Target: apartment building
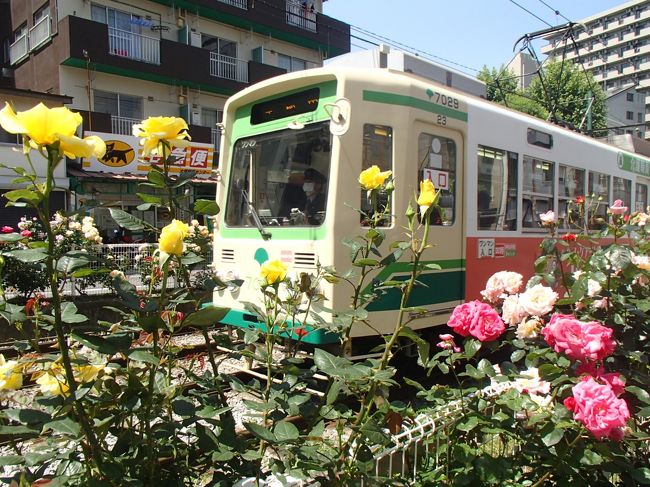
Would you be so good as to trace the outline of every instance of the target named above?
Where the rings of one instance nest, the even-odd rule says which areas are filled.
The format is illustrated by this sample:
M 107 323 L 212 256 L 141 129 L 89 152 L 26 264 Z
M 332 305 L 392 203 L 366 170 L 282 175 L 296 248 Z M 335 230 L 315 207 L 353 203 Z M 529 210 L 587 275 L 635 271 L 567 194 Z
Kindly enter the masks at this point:
M 608 108 L 610 113 L 614 113 L 615 120 L 610 121 L 617 129 L 611 132 L 615 134 L 631 134 L 648 138 L 650 133 L 647 129 L 650 118 L 650 0 L 634 0 L 578 21 L 573 27 L 575 46 L 564 30 L 544 37 L 549 43 L 541 48 L 542 54 L 559 59 L 565 58 L 580 64 L 587 70 L 593 73 L 595 79 L 608 93 Z M 638 104 L 640 96 L 643 102 Z
M 305 1 L 287 0 L 8 0 L 11 24 L 5 43 L 8 60 L 2 73 L 11 76 L 16 88 L 63 95 L 73 98 L 69 108 L 82 113 L 84 133 L 97 133 L 112 143 L 114 157 L 105 161 L 85 161 L 79 166 L 69 164 L 71 207 L 85 200 L 111 201 L 156 225 L 164 224 L 167 216 L 152 210 L 141 212 L 135 207 L 141 203 L 135 193 L 147 170 L 138 154 L 137 144 L 132 137 L 132 125 L 149 116 L 182 116 L 189 124 L 194 149 L 179 155 L 179 166 L 200 169 L 189 200 L 214 197 L 220 135 L 218 127 L 227 97 L 255 82 L 286 72 L 321 66 L 324 60 L 350 51 L 350 26 L 322 14 L 322 0 Z M 96 214 L 99 224 L 112 225 L 107 215 Z

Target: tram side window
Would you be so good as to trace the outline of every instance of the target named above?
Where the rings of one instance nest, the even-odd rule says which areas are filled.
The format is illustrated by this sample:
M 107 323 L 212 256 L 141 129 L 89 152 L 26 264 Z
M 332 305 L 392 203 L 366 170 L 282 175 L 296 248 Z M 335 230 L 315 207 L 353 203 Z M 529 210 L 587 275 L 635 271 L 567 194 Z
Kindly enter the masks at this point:
M 378 166 L 381 171 L 393 171 L 393 139 L 392 128 L 388 126 L 371 124 L 365 124 L 363 133 L 362 154 L 362 171 L 374 165 Z M 361 203 L 360 207 L 366 216 L 362 215 L 361 223 L 366 224 L 368 219 L 372 217 L 374 211 L 371 203 L 368 199 L 366 190 L 361 189 Z M 381 211 L 390 207 L 390 195 L 382 191 L 378 197 L 377 208 Z M 384 219 L 379 226 L 390 226 L 391 222 L 390 219 Z
M 589 220 L 589 227 L 593 229 L 601 228 L 607 220 L 607 210 L 609 205 L 610 183 L 610 177 L 606 174 L 590 171 L 588 178 L 588 192 L 595 204 L 590 206 L 594 208 L 588 216 Z M 603 221 L 596 221 L 601 219 Z
M 584 223 L 583 217 L 578 210 L 577 203 L 577 198 L 585 196 L 586 170 L 563 165 L 559 165 L 558 170 L 558 220 L 561 227 L 566 229 L 578 227 L 582 228 Z
M 420 133 L 418 139 L 418 165 L 421 169 L 418 175 L 418 188 L 419 180 L 430 179 L 440 194 L 437 207 L 430 212 L 430 225 L 452 225 L 455 220 L 456 168 L 456 144 L 452 139 L 427 133 Z
M 517 168 L 518 154 L 488 147 L 479 146 L 478 151 L 477 196 L 477 230 L 488 230 L 512 231 L 517 229 L 517 204 L 518 198 L 517 175 Z
M 634 211 L 641 212 L 645 212 L 647 208 L 648 204 L 648 189 L 647 185 L 640 183 L 636 183 Z
M 541 229 L 539 215 L 545 213 L 550 210 L 554 210 L 554 163 L 529 156 L 524 156 L 523 161 L 523 180 L 522 203 L 522 224 L 523 228 L 534 228 Z
M 631 180 L 626 179 L 617 177 L 613 177 L 613 201 L 618 199 L 622 200 L 624 206 L 631 207 L 632 198 L 631 193 Z

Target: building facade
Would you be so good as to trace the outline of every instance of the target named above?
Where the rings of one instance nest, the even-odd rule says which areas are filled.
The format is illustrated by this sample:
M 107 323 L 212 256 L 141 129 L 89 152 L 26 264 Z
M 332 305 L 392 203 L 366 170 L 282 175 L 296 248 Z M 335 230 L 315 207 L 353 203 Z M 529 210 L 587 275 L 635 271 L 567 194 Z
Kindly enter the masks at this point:
M 556 32 L 545 37 L 548 42 L 542 49 L 542 53 L 557 59 L 567 59 L 577 63 L 593 74 L 595 79 L 609 95 L 617 94 L 608 100 L 608 110 L 614 112 L 615 122 L 617 129 L 613 132 L 650 137 L 647 126 L 650 121 L 650 0 L 634 0 L 578 21 L 573 27 L 573 41 L 565 35 L 565 31 Z M 643 109 L 639 109 L 638 98 L 629 87 L 634 87 L 643 99 Z M 622 97 L 617 96 L 621 89 L 625 92 Z
M 220 138 L 219 125 L 227 97 L 255 82 L 286 72 L 321 66 L 324 59 L 350 52 L 350 26 L 322 14 L 322 0 L 304 1 L 289 0 L 9 0 L 10 32 L 4 22 L 6 58 L 3 73 L 10 75 L 16 88 L 65 95 L 73 98 L 69 108 L 82 113 L 84 132 L 115 139 L 114 144 L 131 143 L 132 125 L 150 116 L 181 116 L 188 122 L 193 143 L 202 150 L 210 148 L 208 162 L 202 178 L 197 178 L 188 201 L 188 209 L 193 199 L 214 197 Z M 135 194 L 138 184 L 146 174 L 143 164 L 138 170 L 136 157 L 133 168 L 108 166 L 99 171 L 96 164 L 69 165 L 71 199 L 74 205 L 88 199 L 114 203 L 159 226 L 165 223 L 165 216 L 153 210 L 140 214 L 136 207 L 141 202 Z M 99 213 L 96 218 L 100 223 L 105 219 Z

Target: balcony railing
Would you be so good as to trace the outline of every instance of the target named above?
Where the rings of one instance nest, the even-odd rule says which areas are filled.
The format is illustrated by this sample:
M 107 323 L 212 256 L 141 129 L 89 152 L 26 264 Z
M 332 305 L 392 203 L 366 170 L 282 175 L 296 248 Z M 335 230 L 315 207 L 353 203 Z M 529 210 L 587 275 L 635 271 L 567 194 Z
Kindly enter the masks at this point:
M 219 1 L 226 4 L 246 10 L 247 10 L 247 0 L 217 0 Z
M 44 43 L 50 39 L 51 35 L 51 29 L 50 16 L 46 15 L 37 22 L 33 27 L 29 29 L 29 36 L 30 50 L 34 50 Z
M 153 64 L 160 64 L 160 43 L 159 39 L 141 35 L 131 32 L 109 27 L 109 50 L 110 54 Z
M 211 131 L 211 140 L 213 147 L 214 145 L 215 152 L 220 152 L 221 130 L 217 128 L 212 128 Z
M 138 124 L 142 122 L 142 120 L 132 118 L 115 116 L 111 116 L 112 134 L 133 135 L 133 125 Z
M 248 63 L 245 61 L 237 59 L 236 58 L 212 52 L 210 54 L 210 74 L 217 77 L 248 83 Z
M 13 64 L 17 63 L 28 55 L 28 37 L 26 33 L 20 37 L 13 43 L 10 46 L 10 63 Z
M 317 31 L 316 13 L 312 11 L 308 8 L 306 3 L 302 3 L 292 0 L 286 0 L 286 22 L 290 25 L 314 32 Z

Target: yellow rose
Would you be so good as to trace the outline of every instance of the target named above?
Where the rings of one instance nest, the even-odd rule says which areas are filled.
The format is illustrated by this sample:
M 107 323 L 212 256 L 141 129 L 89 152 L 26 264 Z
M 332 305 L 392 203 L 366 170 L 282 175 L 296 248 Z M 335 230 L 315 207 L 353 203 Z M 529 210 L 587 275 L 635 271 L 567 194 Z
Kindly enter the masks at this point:
M 133 125 L 133 135 L 142 138 L 140 142 L 143 146 L 145 156 L 152 152 L 158 153 L 159 145 L 161 141 L 166 141 L 173 147 L 181 147 L 189 145 L 186 139 L 191 140 L 188 130 L 187 123 L 182 118 L 174 117 L 150 117 L 139 124 Z
M 65 373 L 62 366 L 58 364 L 53 364 L 50 369 L 41 374 L 36 380 L 36 383 L 39 384 L 41 393 L 52 395 L 64 395 L 68 393 L 69 387 L 66 380 Z
M 285 279 L 287 271 L 287 266 L 282 262 L 278 260 L 274 260 L 265 262 L 261 267 L 261 277 L 270 285 L 281 282 Z
M 0 390 L 15 390 L 22 387 L 23 379 L 18 362 L 13 360 L 5 361 L 4 355 L 0 354 Z
M 361 172 L 358 179 L 360 184 L 362 188 L 368 191 L 380 188 L 384 183 L 387 178 L 392 174 L 392 171 L 387 171 L 381 172 L 378 166 L 374 165 L 369 168 Z
M 417 200 L 417 203 L 420 208 L 421 215 L 424 215 L 431 206 L 435 204 L 438 195 L 433 184 L 431 180 L 428 179 L 420 182 L 420 194 Z
M 82 139 L 75 136 L 69 136 L 59 135 L 60 145 L 60 149 L 68 158 L 86 158 L 93 156 L 100 159 L 106 153 L 106 146 L 103 140 L 97 136 L 89 136 Z
M 188 225 L 178 220 L 174 219 L 170 224 L 163 228 L 159 240 L 159 249 L 164 252 L 179 256 L 183 253 L 183 239 L 188 235 L 189 231 Z
M 80 114 L 71 111 L 65 107 L 47 108 L 42 102 L 27 111 L 15 112 L 7 102 L 0 112 L 0 125 L 6 131 L 13 134 L 19 134 L 28 136 L 32 146 L 41 146 L 53 144 L 63 136 L 71 137 L 76 133 L 77 127 L 83 122 Z

